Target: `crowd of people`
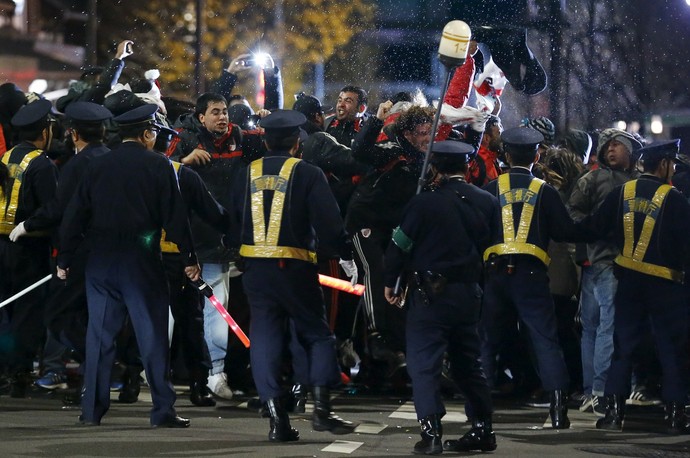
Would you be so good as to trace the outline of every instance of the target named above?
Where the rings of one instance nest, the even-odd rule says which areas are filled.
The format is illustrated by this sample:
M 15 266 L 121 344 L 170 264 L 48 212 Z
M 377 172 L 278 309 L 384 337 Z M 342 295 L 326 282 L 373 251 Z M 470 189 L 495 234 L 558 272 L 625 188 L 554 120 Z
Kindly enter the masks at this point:
M 309 94 L 299 94 L 289 110 L 284 107 L 280 69 L 271 61 L 261 68 L 266 82 L 266 104 L 256 111 L 234 89 L 248 56 L 235 57 L 209 91 L 188 102 L 162 96 L 155 70 L 124 85 L 118 81 L 133 44 L 125 39 L 105 68 L 89 68 L 55 104 L 8 83 L 0 85 L 0 164 L 0 299 L 4 300 L 55 272 L 49 284 L 33 289 L 1 308 L 0 355 L 8 395 L 21 398 L 35 385 L 47 390 L 75 388 L 65 401 L 81 404 L 80 424 L 99 426 L 110 405 L 110 389 L 119 389 L 119 402 L 137 402 L 144 372 L 153 400 L 150 422 L 153 427 L 189 427 L 190 421 L 176 414 L 172 378 L 187 380 L 192 404 L 203 408 L 257 390 L 262 414 L 270 419 L 269 441 L 298 441 L 300 433 L 290 425 L 289 412 L 304 412 L 307 398 L 313 398 L 313 429 L 347 435 L 357 426 L 332 412 L 331 390 L 347 383 L 362 391 L 406 393 L 410 384 L 421 431 L 415 454 L 496 449 L 491 396 L 511 397 L 549 410 L 553 429 L 569 428 L 568 407 L 598 415 L 597 428 L 621 429 L 627 404 L 665 404 L 668 433 L 690 432 L 685 410 L 687 395 L 688 292 L 683 279 L 689 251 L 685 236 L 690 230 L 690 160 L 680 153 L 679 141 L 652 142 L 620 129 L 558 132 L 548 117 L 527 118 L 518 126 L 502 129 L 500 96 L 494 91 L 491 104 L 468 105 L 488 50 L 473 40 L 466 61 L 454 71 L 445 98 L 434 109 L 420 93 L 397 92 L 370 111 L 366 89 L 352 84 L 342 88 L 332 108 Z M 459 439 L 442 441 L 443 395 L 462 392 L 472 428 Z M 248 351 L 209 298 L 197 289 L 204 282 L 252 340 Z M 319 285 L 319 273 L 365 285 L 362 297 Z M 70 381 L 65 361 L 79 362 L 79 374 Z M 438 129 L 433 131 L 436 109 L 441 110 Z

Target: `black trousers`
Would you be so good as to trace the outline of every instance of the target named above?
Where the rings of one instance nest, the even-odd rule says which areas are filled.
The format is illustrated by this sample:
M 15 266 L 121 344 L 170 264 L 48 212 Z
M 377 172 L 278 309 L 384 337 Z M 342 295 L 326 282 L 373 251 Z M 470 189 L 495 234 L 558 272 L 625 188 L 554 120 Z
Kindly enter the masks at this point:
M 627 395 L 630 391 L 630 383 L 633 363 L 638 357 L 638 351 L 645 335 L 644 329 L 651 326 L 662 369 L 662 399 L 667 402 L 685 402 L 687 397 L 688 331 L 688 313 L 687 290 L 683 285 L 623 268 L 617 268 L 618 287 L 614 299 L 615 308 L 614 327 L 614 351 L 605 389 L 606 395 Z
M 0 339 L 0 352 L 11 373 L 22 372 L 30 372 L 33 368 L 33 362 L 46 337 L 46 331 L 43 316 L 48 287 L 44 284 L 4 307 L 3 312 L 9 320 L 8 333 Z M 6 235 L 0 235 L 0 300 L 6 299 L 43 278 L 50 273 L 50 248 L 48 239 L 26 237 L 12 243 Z
M 481 421 L 490 419 L 493 408 L 489 387 L 482 368 L 480 356 L 480 340 L 477 329 L 480 308 L 481 291 L 477 283 L 450 283 L 439 297 L 431 299 L 430 304 L 425 306 L 414 293 L 408 293 L 409 309 L 407 315 L 407 369 L 412 381 L 415 408 L 419 421 L 428 415 L 437 414 L 442 416 L 446 413 L 440 387 L 443 359 L 444 353 L 448 353 L 453 378 L 467 397 L 471 411 L 475 418 Z

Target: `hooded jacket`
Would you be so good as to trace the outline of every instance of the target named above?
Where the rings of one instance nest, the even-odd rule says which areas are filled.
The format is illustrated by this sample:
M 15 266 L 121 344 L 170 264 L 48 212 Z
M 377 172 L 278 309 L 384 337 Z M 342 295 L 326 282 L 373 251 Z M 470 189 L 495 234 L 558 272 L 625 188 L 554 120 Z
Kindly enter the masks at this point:
M 578 180 L 568 201 L 568 208 L 573 219 L 579 220 L 594 213 L 603 202 L 607 195 L 616 187 L 639 177 L 639 172 L 635 169 L 639 156 L 636 151 L 642 145 L 631 134 L 615 129 L 606 129 L 600 134 L 597 158 L 600 167 L 595 170 L 589 171 Z M 634 146 L 631 155 L 631 164 L 627 170 L 617 170 L 610 168 L 606 156 L 609 142 L 619 136 L 624 137 Z M 592 265 L 601 262 L 612 263 L 619 251 L 615 244 L 608 239 L 586 244 L 588 259 Z

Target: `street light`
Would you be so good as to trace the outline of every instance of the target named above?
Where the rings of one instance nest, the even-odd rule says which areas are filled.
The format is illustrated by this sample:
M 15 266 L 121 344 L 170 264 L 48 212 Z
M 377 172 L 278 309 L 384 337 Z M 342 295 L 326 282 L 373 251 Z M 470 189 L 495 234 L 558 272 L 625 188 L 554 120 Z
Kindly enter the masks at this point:
M 662 119 L 660 115 L 653 115 L 651 118 L 651 126 L 650 126 L 652 134 L 658 135 L 662 133 L 663 131 L 663 124 Z M 686 1 L 690 1 L 690 0 L 686 0 Z

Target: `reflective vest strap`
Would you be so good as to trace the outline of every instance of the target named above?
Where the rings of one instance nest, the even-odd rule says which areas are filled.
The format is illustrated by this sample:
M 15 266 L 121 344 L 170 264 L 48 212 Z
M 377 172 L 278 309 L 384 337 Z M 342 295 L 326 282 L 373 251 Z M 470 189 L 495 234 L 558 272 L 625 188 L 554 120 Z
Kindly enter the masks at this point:
M 263 164 L 263 159 L 254 160 L 250 165 L 250 181 L 251 205 L 253 228 L 254 245 L 263 245 L 265 242 L 265 224 L 264 217 L 263 192 L 257 189 L 256 182 L 262 176 Z
M 271 208 L 269 224 L 266 239 L 266 245 L 273 246 L 277 246 L 278 243 L 285 199 L 287 191 L 287 185 L 294 169 L 299 160 L 295 158 L 289 158 L 284 163 L 279 173 L 279 188 L 275 190 Z
M 254 235 L 254 245 L 277 246 L 282 220 L 283 210 L 287 188 L 292 172 L 299 159 L 289 158 L 284 163 L 277 177 L 263 175 L 263 159 L 254 160 L 250 166 L 250 180 L 251 206 Z M 269 226 L 267 231 L 264 215 L 264 190 L 270 190 L 274 191 L 269 220 Z
M 31 151 L 24 156 L 20 164 L 10 164 L 10 159 L 14 148 L 8 151 L 2 156 L 1 160 L 9 168 L 9 175 L 13 182 L 9 198 L 2 191 L 2 196 L 0 200 L 0 233 L 7 234 L 15 227 L 15 220 L 19 197 L 20 190 L 24 171 L 28 168 L 30 162 L 41 154 L 42 150 L 39 149 Z
M 249 258 L 285 258 L 301 260 L 315 264 L 317 263 L 317 257 L 316 253 L 302 248 L 275 246 L 240 245 L 240 255 Z
M 536 199 L 541 188 L 545 181 L 534 178 L 530 183 L 525 200 L 515 240 L 520 243 L 526 243 L 534 213 Z
M 504 243 L 491 246 L 484 253 L 484 261 L 488 260 L 491 254 L 501 255 L 522 254 L 532 255 L 540 260 L 547 266 L 550 264 L 550 258 L 544 250 L 534 244 L 514 242 Z
M 484 253 L 484 260 L 487 260 L 490 254 L 504 255 L 511 254 L 527 254 L 535 256 L 547 265 L 550 263 L 550 258 L 543 249 L 533 244 L 527 243 L 527 240 L 531 226 L 537 197 L 545 181 L 536 178 L 532 179 L 527 189 L 511 189 L 510 182 L 510 174 L 503 174 L 498 177 L 498 192 L 502 207 L 503 243 L 489 247 Z M 516 234 L 512 207 L 514 203 L 523 202 L 522 211 Z
M 630 210 L 624 213 L 623 218 L 624 245 L 622 251 L 623 255 L 631 259 L 633 255 L 634 233 L 634 211 Z M 630 181 L 625 184 L 623 190 L 623 196 L 624 202 L 632 203 L 635 198 L 637 180 Z
M 644 221 L 640 237 L 635 247 L 632 258 L 637 261 L 642 261 L 648 248 L 656 221 L 657 211 L 653 214 L 648 214 Z M 671 186 L 664 184 L 658 188 L 653 197 L 651 202 L 653 208 L 657 209 L 661 208 L 666 197 L 671 189 Z
M 666 279 L 679 283 L 684 283 L 684 272 L 675 270 L 665 267 L 633 259 L 619 254 L 615 259 L 615 263 L 621 266 L 641 273 Z
M 514 241 L 514 224 L 512 207 L 512 203 L 504 203 L 501 210 L 502 212 L 503 238 L 505 243 L 509 243 Z M 504 174 L 499 176 L 498 181 L 498 190 L 499 196 L 510 192 L 510 174 Z

